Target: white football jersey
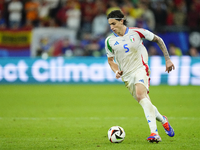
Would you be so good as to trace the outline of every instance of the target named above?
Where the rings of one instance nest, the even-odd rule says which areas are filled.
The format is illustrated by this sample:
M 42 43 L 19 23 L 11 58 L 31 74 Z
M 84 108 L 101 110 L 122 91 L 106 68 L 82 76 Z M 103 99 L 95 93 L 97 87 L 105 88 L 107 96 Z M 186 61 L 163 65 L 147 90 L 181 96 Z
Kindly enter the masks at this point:
M 126 31 L 124 35 L 125 36 L 118 36 L 117 34 L 113 33 L 105 39 L 105 47 L 107 55 L 107 57 L 114 57 L 117 64 L 118 64 L 119 68 L 123 73 L 122 77 L 124 77 L 134 72 L 138 69 L 142 67 L 146 67 L 148 62 L 148 54 L 142 40 L 143 38 L 152 41 L 154 37 L 153 33 L 147 30 L 140 28 L 133 28 L 135 27 L 129 28 L 127 27 Z

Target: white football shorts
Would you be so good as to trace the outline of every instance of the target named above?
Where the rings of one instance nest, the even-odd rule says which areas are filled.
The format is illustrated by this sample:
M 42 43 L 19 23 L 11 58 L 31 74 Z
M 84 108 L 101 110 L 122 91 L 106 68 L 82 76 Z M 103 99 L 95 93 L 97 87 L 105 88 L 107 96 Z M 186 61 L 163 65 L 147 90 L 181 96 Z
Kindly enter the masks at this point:
M 149 86 L 150 82 L 150 78 L 149 76 L 150 72 L 149 68 L 148 70 L 145 70 L 145 67 L 143 67 L 139 69 L 133 73 L 126 77 L 122 79 L 124 81 L 125 85 L 128 89 L 132 96 L 137 100 L 136 96 L 135 85 L 135 84 L 139 83 L 144 85 L 146 87 L 147 91 L 148 94 L 149 92 Z

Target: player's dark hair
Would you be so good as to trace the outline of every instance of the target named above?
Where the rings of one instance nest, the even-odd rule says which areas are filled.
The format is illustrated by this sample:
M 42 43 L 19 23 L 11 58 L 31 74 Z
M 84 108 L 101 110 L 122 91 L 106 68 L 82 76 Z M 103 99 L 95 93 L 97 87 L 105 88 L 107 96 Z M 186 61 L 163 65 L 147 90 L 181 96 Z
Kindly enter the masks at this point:
M 111 11 L 107 16 L 107 19 L 112 18 L 120 18 L 115 20 L 121 21 L 123 19 L 124 20 L 123 23 L 125 25 L 127 25 L 127 21 L 124 14 L 123 14 L 121 10 L 113 10 L 115 11 Z

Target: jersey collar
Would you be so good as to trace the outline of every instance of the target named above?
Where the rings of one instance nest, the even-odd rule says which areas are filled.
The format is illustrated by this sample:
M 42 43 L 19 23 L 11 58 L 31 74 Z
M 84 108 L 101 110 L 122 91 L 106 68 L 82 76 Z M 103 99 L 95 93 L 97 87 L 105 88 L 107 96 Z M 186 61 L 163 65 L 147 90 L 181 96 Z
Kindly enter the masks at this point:
M 128 27 L 127 27 L 124 35 L 128 33 L 129 29 Z M 113 32 L 116 37 L 118 37 L 118 35 L 117 34 Z

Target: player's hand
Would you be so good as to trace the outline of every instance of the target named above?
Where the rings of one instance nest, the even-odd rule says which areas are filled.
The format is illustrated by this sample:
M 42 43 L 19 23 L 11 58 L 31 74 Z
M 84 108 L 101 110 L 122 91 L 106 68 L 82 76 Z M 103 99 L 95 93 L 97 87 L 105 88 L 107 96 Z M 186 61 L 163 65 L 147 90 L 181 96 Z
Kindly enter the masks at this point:
M 171 61 L 170 59 L 166 61 L 166 68 L 165 73 L 167 70 L 168 74 L 171 70 L 172 72 L 172 69 L 175 70 L 175 66 L 174 65 Z
M 123 75 L 123 71 L 121 71 L 117 70 L 115 73 L 116 75 L 117 80 L 118 79 Z

